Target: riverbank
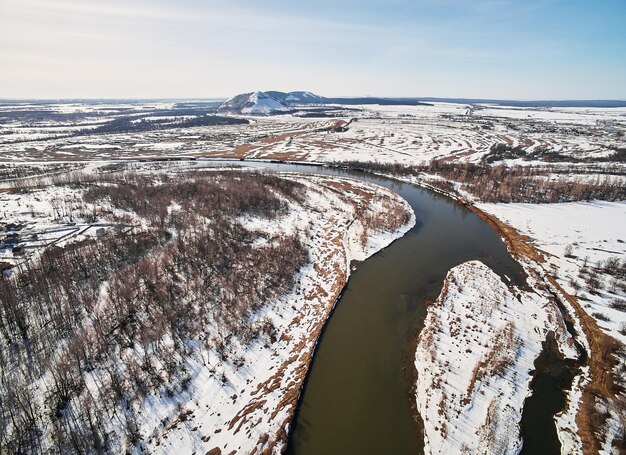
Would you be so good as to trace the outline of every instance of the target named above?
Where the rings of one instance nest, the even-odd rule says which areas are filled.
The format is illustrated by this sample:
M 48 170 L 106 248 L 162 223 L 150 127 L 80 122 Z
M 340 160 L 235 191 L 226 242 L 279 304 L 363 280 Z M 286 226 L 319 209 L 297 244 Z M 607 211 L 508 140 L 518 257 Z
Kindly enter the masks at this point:
M 439 188 L 432 187 L 427 183 L 410 179 L 410 183 L 425 187 L 452 199 L 477 215 L 491 227 L 506 244 L 509 250 L 523 267 L 526 275 L 523 283 L 518 283 L 524 291 L 539 293 L 546 303 L 546 307 L 542 310 L 545 314 L 549 314 L 552 323 L 550 328 L 558 333 L 557 346 L 563 357 L 576 360 L 580 354 L 576 349 L 574 341 L 569 337 L 557 301 L 559 292 L 548 282 L 540 265 L 544 260 L 544 253 L 540 251 L 530 243 L 528 238 L 518 233 L 518 231 L 479 209 L 473 202 L 458 195 L 450 195 Z M 577 409 L 573 404 L 568 406 L 556 417 L 558 436 L 565 451 L 568 447 L 573 450 L 582 446 L 575 432 L 577 427 L 576 421 Z M 525 397 L 531 392 L 528 388 L 520 397 Z M 574 383 L 579 384 L 583 381 L 577 379 Z M 559 442 L 555 435 L 554 439 L 558 446 Z M 549 330 L 544 330 L 546 336 Z M 509 279 L 515 275 L 508 275 Z M 575 319 L 572 325 L 576 325 Z
M 199 401 L 200 410 L 204 401 L 211 407 L 210 419 L 201 422 L 190 420 L 176 430 L 156 451 L 170 452 L 186 446 L 191 451 L 210 448 L 216 453 L 229 453 L 233 450 L 244 453 L 281 453 L 285 447 L 290 426 L 307 372 L 320 334 L 340 295 L 350 274 L 349 264 L 354 259 L 363 260 L 392 243 L 415 224 L 415 216 L 406 202 L 391 192 L 371 185 L 347 179 L 312 176 L 299 176 L 296 180 L 307 185 L 310 191 L 304 212 L 293 213 L 294 229 L 309 232 L 310 264 L 300 274 L 297 287 L 291 295 L 281 299 L 264 314 L 275 322 L 277 342 L 264 346 L 249 346 L 244 349 L 246 360 L 245 371 L 234 374 L 237 382 L 194 398 Z M 392 231 L 367 228 L 366 215 L 377 209 L 390 206 L 407 212 L 409 221 Z M 201 423 L 203 428 L 215 430 L 199 443 L 197 439 L 181 446 L 181 438 L 187 438 L 189 428 Z M 290 223 L 281 223 L 280 229 L 289 229 Z
M 563 223 L 563 204 L 481 204 L 476 202 L 469 195 L 465 197 L 453 194 L 424 182 L 409 180 L 452 197 L 482 218 L 501 236 L 510 252 L 523 267 L 528 276 L 530 289 L 536 291 L 548 289 L 564 313 L 558 317 L 568 321 L 577 347 L 573 352 L 566 346 L 559 344 L 559 349 L 564 357 L 573 361 L 582 359 L 578 373 L 566 391 L 567 398 L 565 406 L 554 418 L 562 453 L 609 453 L 613 450 L 623 450 L 623 430 L 626 419 L 624 398 L 621 393 L 626 382 L 623 370 L 619 369 L 619 358 L 623 356 L 624 348 L 623 344 L 608 334 L 620 326 L 613 324 L 601 329 L 596 317 L 592 317 L 583 307 L 571 286 L 574 275 L 568 267 L 562 265 L 568 261 L 564 250 L 568 242 L 585 244 L 590 242 L 588 230 L 579 227 L 599 215 L 572 213 L 568 223 Z M 544 221 L 548 220 L 556 226 L 568 226 L 574 235 L 560 239 L 556 251 L 548 251 L 553 240 L 546 240 L 531 231 L 539 220 Z M 517 205 L 526 205 L 538 212 L 540 207 L 560 211 L 560 214 L 539 214 L 538 220 L 534 222 L 526 217 L 505 217 L 510 208 Z M 604 203 L 617 210 L 601 213 L 609 221 L 613 229 L 620 224 L 624 203 Z M 598 259 L 598 253 L 620 254 L 618 245 L 624 241 L 618 237 L 610 236 L 613 243 L 604 248 L 591 247 L 593 259 Z M 593 292 L 592 301 L 597 300 L 606 312 L 609 300 L 606 294 L 597 294 Z M 579 264 L 577 272 L 590 260 L 582 255 L 577 257 Z M 598 240 L 606 244 L 608 239 Z M 586 203 L 572 203 L 579 206 Z M 601 223 L 597 226 L 608 226 Z
M 560 245 L 560 253 L 547 252 L 548 242 L 544 243 L 527 228 L 533 223 L 516 223 L 514 219 L 503 221 L 503 209 L 517 204 L 480 204 L 470 195 L 462 191 L 452 193 L 430 183 L 428 179 L 380 174 L 386 176 L 418 185 L 450 197 L 476 214 L 491 226 L 505 242 L 509 251 L 523 267 L 527 277 L 528 291 L 548 293 L 553 302 L 552 307 L 561 309 L 556 318 L 566 321 L 575 341 L 559 345 L 559 349 L 567 362 L 571 363 L 581 359 L 579 372 L 572 382 L 571 390 L 567 387 L 567 404 L 554 418 L 563 451 L 574 453 L 608 453 L 623 446 L 622 434 L 626 418 L 624 398 L 621 393 L 626 382 L 619 360 L 624 351 L 624 345 L 606 332 L 620 330 L 615 322 L 607 327 L 606 321 L 598 321 L 596 313 L 592 316 L 585 310 L 571 288 L 568 267 L 562 267 L 564 256 L 564 244 Z M 594 308 L 587 302 L 590 296 L 593 305 L 601 305 L 603 312 L 612 311 L 607 308 L 611 294 L 593 292 L 588 296 L 583 296 L 587 301 L 586 308 Z M 620 225 L 621 212 L 605 210 L 602 214 L 613 228 Z M 564 214 L 546 216 L 559 226 L 578 226 L 574 223 L 562 223 Z M 587 229 L 574 228 L 579 238 L 579 242 L 574 241 L 574 249 L 581 241 L 585 246 Z M 594 260 L 598 251 L 611 254 L 620 254 L 613 242 L 610 249 L 594 247 Z M 561 204 L 525 204 L 535 209 L 542 207 L 551 207 L 562 212 Z M 574 219 L 584 225 L 597 214 Z M 582 254 L 577 259 L 583 270 L 588 261 Z M 619 245 L 624 243 L 618 236 L 611 239 Z M 602 272 L 601 267 L 594 267 L 589 260 L 589 264 L 596 272 Z M 625 206 L 619 203 L 608 203 L 618 208 Z
M 496 233 L 506 242 L 509 249 L 516 257 L 526 270 L 528 287 L 536 290 L 540 290 L 559 295 L 558 283 L 552 284 L 549 278 L 551 276 L 546 270 L 545 258 L 546 252 L 539 251 L 536 245 L 530 244 L 530 239 L 522 233 L 502 222 L 496 216 L 486 213 L 475 206 L 473 202 L 467 202 L 456 196 L 455 200 L 489 223 Z M 564 443 L 564 447 L 578 448 L 582 447 L 582 442 L 576 434 L 579 425 L 576 421 L 578 401 L 576 397 L 583 394 L 575 389 L 571 391 L 573 398 L 564 413 L 557 417 L 560 430 L 559 436 Z M 575 333 L 583 333 L 582 326 L 577 322 L 577 318 L 570 317 Z M 571 358 L 576 357 L 577 353 L 571 344 L 569 347 L 561 347 Z M 585 378 L 580 376 L 574 382 L 577 387 L 585 387 Z M 333 192 L 339 194 L 343 191 L 340 185 L 335 185 Z M 584 337 L 580 337 L 580 343 L 583 347 L 588 348 Z M 359 238 L 360 234 L 351 236 L 353 241 Z M 569 302 L 561 302 L 567 310 Z M 228 400 L 226 400 L 223 407 L 227 407 Z M 560 319 L 561 315 L 557 315 L 555 319 Z M 419 251 L 414 257 L 419 257 Z M 210 440 L 216 439 L 220 436 L 216 436 Z M 281 383 L 275 387 L 282 387 Z M 597 363 L 602 366 L 602 361 Z M 445 193 L 440 190 L 436 192 Z
M 83 410 L 97 415 L 101 434 L 92 441 L 106 443 L 106 451 L 121 452 L 141 450 L 153 453 L 254 453 L 280 453 L 286 444 L 287 434 L 318 338 L 350 274 L 350 261 L 365 259 L 404 235 L 415 223 L 415 215 L 408 203 L 391 191 L 374 184 L 336 176 L 282 175 L 260 188 L 252 186 L 259 179 L 266 183 L 269 177 L 258 174 L 217 172 L 190 171 L 170 176 L 192 188 L 180 197 L 165 185 L 161 186 L 165 201 L 145 197 L 166 221 L 178 221 L 177 226 L 195 226 L 197 236 L 202 230 L 191 216 L 206 216 L 208 245 L 224 242 L 232 250 L 247 248 L 248 256 L 240 261 L 215 249 L 196 247 L 187 231 L 172 230 L 177 247 L 190 256 L 202 250 L 189 276 L 184 269 L 173 269 L 170 265 L 187 263 L 174 254 L 172 244 L 164 246 L 168 256 L 158 249 L 145 256 L 155 261 L 141 269 L 147 284 L 135 293 L 123 294 L 139 308 L 159 308 L 159 302 L 151 301 L 152 275 L 159 274 L 159 284 L 177 288 L 177 298 L 165 298 L 202 330 L 202 335 L 179 339 L 166 335 L 161 347 L 165 361 L 151 354 L 152 330 L 142 330 L 141 341 L 125 343 L 114 356 L 91 359 L 90 368 L 73 369 L 63 362 L 61 371 L 78 375 L 83 385 L 73 393 L 91 396 L 90 408 L 66 407 L 66 413 L 77 418 Z M 118 198 L 88 199 L 88 194 L 101 187 L 94 185 L 48 185 L 1 197 L 0 204 L 6 215 L 7 238 L 15 238 L 29 247 L 28 255 L 2 250 L 14 261 L 20 261 L 12 276 L 0 279 L 23 281 L 25 270 L 36 270 L 42 257 L 51 268 L 55 256 L 49 256 L 51 236 L 60 237 L 54 242 L 75 253 L 83 244 L 103 252 L 118 234 L 123 244 L 133 245 L 156 222 L 139 209 L 121 211 Z M 203 206 L 210 206 L 212 191 L 199 191 L 193 185 L 206 181 L 223 183 L 227 188 L 217 194 L 224 198 L 235 198 L 226 185 L 230 183 L 240 191 L 252 185 L 251 198 L 263 196 L 281 209 L 269 217 L 258 203 L 249 210 L 222 209 L 222 216 L 238 228 L 213 234 L 217 217 L 202 212 L 190 214 L 188 193 L 197 195 Z M 32 395 L 33 408 L 55 423 L 59 417 L 46 413 L 55 382 L 49 373 L 19 384 Z M 110 305 L 122 296 L 117 278 L 96 280 L 95 313 L 100 319 L 123 311 Z M 201 273 L 215 266 L 214 257 L 222 259 L 220 277 L 230 279 L 232 283 L 212 281 L 221 293 L 186 292 L 208 281 Z M 248 314 L 238 310 L 255 288 L 268 294 Z M 49 425 L 42 425 L 39 440 L 43 450 L 54 445 L 57 437 Z M 117 385 L 130 397 L 122 404 L 109 399 L 106 393 Z M 101 222 L 120 213 L 133 223 L 128 226 Z M 133 290 L 138 286 L 131 266 L 123 269 Z M 289 270 L 287 265 L 299 251 L 303 251 L 298 267 Z M 5 429 L 5 438 L 24 429 L 15 423 Z M 298 247 L 291 250 L 275 248 L 291 238 Z M 142 383 L 146 370 L 158 378 L 159 383 Z M 10 379 L 19 370 L 10 362 L 3 373 Z M 289 272 L 287 287 L 269 294 Z M 76 258 L 67 272 L 86 270 Z M 113 324 L 107 336 L 132 323 Z M 92 229 L 84 213 L 98 218 Z M 194 312 L 197 302 L 205 304 L 206 312 Z M 156 177 L 146 169 L 142 182 Z M 161 323 L 175 325 L 177 321 L 157 320 Z M 127 177 L 125 182 L 134 182 L 138 175 Z M 145 364 L 138 364 L 134 358 L 147 359 Z M 258 263 L 268 264 L 266 269 L 258 270 Z M 132 394 L 139 383 L 142 393 Z M 217 317 L 231 318 L 228 325 Z M 223 311 L 216 317 L 208 310 Z M 108 382 L 114 375 L 117 382 L 112 385 Z M 127 319 L 144 317 L 135 313 Z M 53 251 L 64 254 L 60 246 Z M 64 234 L 68 228 L 74 237 Z
M 478 209 L 498 227 L 505 227 L 514 234 L 507 237 L 512 245 L 524 243 L 529 247 L 542 250 L 542 261 L 526 259 L 527 267 L 536 269 L 557 296 L 574 328 L 577 340 L 586 351 L 583 366 L 569 393 L 567 410 L 557 417 L 557 425 L 560 429 L 560 437 L 564 444 L 584 453 L 609 453 L 613 450 L 624 450 L 623 429 L 626 422 L 626 404 L 622 395 L 626 377 L 620 363 L 623 358 L 626 335 L 622 333 L 626 314 L 612 303 L 624 298 L 626 291 L 619 286 L 619 280 L 611 275 L 611 270 L 598 264 L 616 258 L 623 258 L 626 252 L 623 234 L 618 228 L 626 223 L 626 204 L 597 201 L 546 205 L 518 204 L 478 204 Z M 597 276 L 597 288 L 589 289 L 591 275 Z

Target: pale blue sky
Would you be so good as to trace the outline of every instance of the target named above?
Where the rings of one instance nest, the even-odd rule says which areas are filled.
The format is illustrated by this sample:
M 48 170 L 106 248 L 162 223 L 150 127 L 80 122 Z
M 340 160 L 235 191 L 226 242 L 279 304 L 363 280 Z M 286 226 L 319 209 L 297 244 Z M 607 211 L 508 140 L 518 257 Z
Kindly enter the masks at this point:
M 250 90 L 309 90 L 328 96 L 423 96 L 528 99 L 626 99 L 626 0 L 466 0 L 389 0 L 385 1 L 345 0 L 289 1 L 281 0 L 169 0 L 0 0 L 0 98 L 125 97 L 223 97 Z

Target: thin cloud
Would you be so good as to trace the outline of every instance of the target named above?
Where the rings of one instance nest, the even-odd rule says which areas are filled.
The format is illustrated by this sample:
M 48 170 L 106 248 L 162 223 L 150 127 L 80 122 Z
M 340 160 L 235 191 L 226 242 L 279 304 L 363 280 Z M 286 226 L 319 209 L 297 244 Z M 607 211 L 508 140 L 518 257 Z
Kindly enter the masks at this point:
M 489 0 L 470 2 L 458 0 L 394 0 L 390 1 L 320 0 L 316 3 L 275 0 L 254 1 L 248 0 L 119 1 L 73 0 L 0 0 L 0 58 L 6 70 L 0 71 L 0 97 L 118 96 L 123 97 L 227 96 L 240 91 L 264 88 L 316 90 L 329 95 L 412 95 L 497 97 L 496 91 L 510 98 L 553 97 L 626 97 L 626 64 L 621 56 L 626 46 L 626 39 L 616 18 L 626 11 L 623 3 L 608 1 L 612 7 L 581 2 Z M 587 24 L 582 34 L 580 24 Z

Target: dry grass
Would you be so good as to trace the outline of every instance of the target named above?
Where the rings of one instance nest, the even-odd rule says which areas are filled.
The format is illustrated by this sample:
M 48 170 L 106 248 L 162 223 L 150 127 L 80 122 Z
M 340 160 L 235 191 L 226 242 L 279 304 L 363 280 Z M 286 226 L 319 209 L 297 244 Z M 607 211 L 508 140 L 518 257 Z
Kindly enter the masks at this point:
M 520 338 L 515 335 L 514 330 L 514 323 L 508 322 L 505 326 L 495 332 L 492 338 L 494 344 L 484 357 L 475 366 L 468 388 L 466 397 L 463 401 L 464 404 L 469 404 L 477 382 L 481 381 L 489 376 L 495 376 L 503 374 L 504 370 L 514 362 L 516 352 L 522 342 Z
M 619 342 L 602 331 L 595 320 L 583 310 L 575 297 L 566 292 L 552 275 L 548 275 L 547 279 L 572 306 L 582 327 L 590 347 L 590 351 L 586 364 L 590 369 L 590 383 L 584 388 L 581 407 L 576 418 L 578 433 L 582 440 L 584 453 L 598 453 L 604 441 L 602 434 L 599 430 L 603 429 L 606 424 L 608 416 L 605 412 L 600 410 L 597 405 L 598 400 L 611 408 L 624 419 L 626 415 L 626 401 L 624 397 L 624 387 L 614 371 L 620 360 L 621 356 L 620 351 L 624 347 Z

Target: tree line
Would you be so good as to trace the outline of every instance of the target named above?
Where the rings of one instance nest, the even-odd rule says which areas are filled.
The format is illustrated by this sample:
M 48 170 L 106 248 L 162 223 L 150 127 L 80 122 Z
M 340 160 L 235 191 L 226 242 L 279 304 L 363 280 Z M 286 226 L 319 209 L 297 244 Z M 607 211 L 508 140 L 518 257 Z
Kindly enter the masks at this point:
M 452 193 L 457 193 L 455 183 L 481 201 L 507 203 L 517 202 L 538 203 L 549 203 L 598 200 L 617 201 L 626 199 L 626 186 L 621 175 L 598 175 L 591 177 L 587 175 L 580 175 L 580 170 L 576 167 L 560 166 L 555 173 L 553 168 L 533 166 L 513 166 L 454 162 L 443 159 L 433 159 L 428 164 L 411 166 L 397 163 L 357 162 L 334 163 L 337 166 L 371 172 L 378 172 L 400 176 L 424 177 L 424 175 L 436 175 L 444 179 L 435 181 L 425 180 L 430 184 Z

